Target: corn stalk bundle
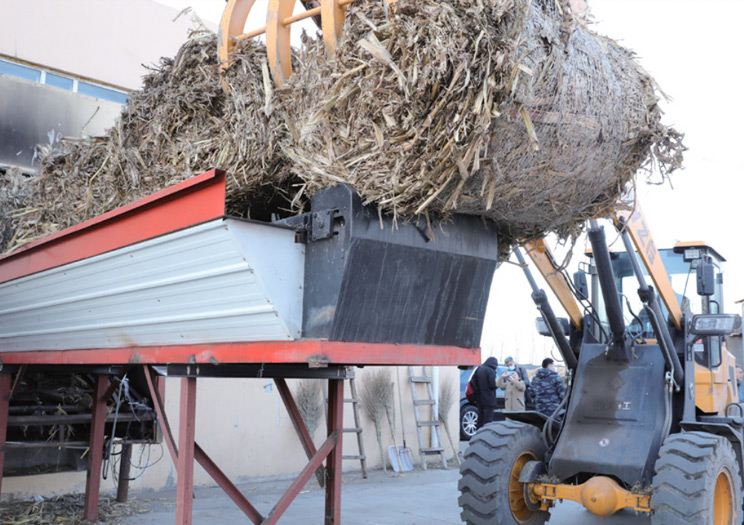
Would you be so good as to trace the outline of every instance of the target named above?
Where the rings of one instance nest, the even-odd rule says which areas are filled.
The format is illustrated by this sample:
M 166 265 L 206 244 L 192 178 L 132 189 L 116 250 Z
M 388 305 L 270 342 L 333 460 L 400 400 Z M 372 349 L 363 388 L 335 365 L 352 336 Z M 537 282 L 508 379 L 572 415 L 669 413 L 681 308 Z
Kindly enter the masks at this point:
M 299 382 L 295 396 L 295 400 L 302 419 L 311 438 L 313 437 L 322 417 L 324 413 L 321 387 L 321 383 L 317 380 L 307 379 Z
M 382 439 L 382 431 L 383 419 L 391 411 L 393 404 L 393 386 L 390 368 L 380 368 L 366 373 L 361 386 L 359 398 L 361 408 L 373 423 L 383 468 L 386 473 L 387 471 L 385 456 Z
M 463 213 L 481 215 L 497 222 L 504 241 L 527 238 L 553 230 L 564 236 L 574 233 L 584 220 L 613 205 L 638 170 L 657 164 L 663 176 L 681 164 L 681 135 L 662 125 L 654 81 L 634 62 L 632 54 L 609 39 L 594 34 L 574 20 L 567 4 L 554 0 L 402 0 L 389 18 L 376 1 L 350 7 L 344 39 L 335 60 L 329 60 L 310 44 L 301 58 L 302 66 L 285 96 L 294 100 L 296 133 L 285 146 L 293 173 L 304 180 L 308 192 L 343 180 L 359 190 L 367 202 L 373 202 L 399 215 Z
M 381 0 L 359 0 L 348 8 L 344 35 L 335 58 L 328 58 L 321 42 L 307 37 L 303 48 L 294 55 L 295 74 L 281 91 L 273 88 L 262 44 L 242 41 L 225 76 L 230 95 L 224 93 L 219 75 L 214 34 L 200 33 L 189 40 L 174 59 L 165 59 L 146 79 L 142 90 L 133 94 L 118 123 L 101 138 L 64 141 L 57 147 L 40 151 L 41 167 L 22 206 L 10 209 L 14 242 L 0 248 L 10 249 L 45 234 L 72 225 L 217 166 L 228 172 L 228 214 L 265 219 L 270 213 L 299 211 L 314 191 L 347 182 L 368 202 L 404 221 L 422 213 L 431 219 L 457 213 L 478 215 L 495 222 L 502 246 L 553 231 L 565 238 L 578 232 L 585 219 L 612 207 L 640 170 L 654 170 L 663 178 L 682 163 L 681 135 L 661 123 L 658 91 L 652 78 L 635 62 L 632 53 L 575 20 L 565 0 L 400 0 L 387 13 Z

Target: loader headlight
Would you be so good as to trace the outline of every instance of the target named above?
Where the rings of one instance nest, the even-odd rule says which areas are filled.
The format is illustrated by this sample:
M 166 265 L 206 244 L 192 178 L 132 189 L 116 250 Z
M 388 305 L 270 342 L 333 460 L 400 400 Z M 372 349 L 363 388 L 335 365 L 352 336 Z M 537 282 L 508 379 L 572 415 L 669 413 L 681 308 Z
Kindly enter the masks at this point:
M 740 330 L 741 326 L 741 316 L 734 314 L 701 314 L 693 316 L 690 333 L 697 335 L 708 335 L 721 336 L 731 334 Z

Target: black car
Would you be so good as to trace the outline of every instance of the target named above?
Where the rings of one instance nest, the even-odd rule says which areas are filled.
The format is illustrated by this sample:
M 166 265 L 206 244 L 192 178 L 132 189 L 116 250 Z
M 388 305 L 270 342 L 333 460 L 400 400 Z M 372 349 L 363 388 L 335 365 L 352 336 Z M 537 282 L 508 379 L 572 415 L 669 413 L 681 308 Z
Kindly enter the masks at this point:
M 467 385 L 475 370 L 460 370 L 460 439 L 467 442 L 476 432 L 478 419 L 478 410 L 476 405 L 470 403 L 465 396 Z M 500 389 L 496 389 L 497 405 L 494 415 L 494 421 L 504 420 L 505 396 L 505 391 Z M 534 403 L 530 401 L 530 396 L 526 396 L 526 410 L 535 410 Z M 507 370 L 507 366 L 499 366 L 496 373 L 496 377 L 500 377 L 503 372 Z

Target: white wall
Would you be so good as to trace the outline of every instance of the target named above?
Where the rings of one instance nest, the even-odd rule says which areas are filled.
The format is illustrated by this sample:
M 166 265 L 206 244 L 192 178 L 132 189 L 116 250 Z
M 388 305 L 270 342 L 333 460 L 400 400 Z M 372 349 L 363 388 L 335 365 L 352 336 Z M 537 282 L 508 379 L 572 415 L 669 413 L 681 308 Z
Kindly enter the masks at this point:
M 146 70 L 144 65 L 156 64 L 161 56 L 173 56 L 186 39 L 189 29 L 193 27 L 189 16 L 176 17 L 180 11 L 149 0 L 0 0 L 0 54 L 72 74 L 96 80 L 126 89 L 138 89 Z M 211 29 L 216 30 L 215 24 L 209 23 Z

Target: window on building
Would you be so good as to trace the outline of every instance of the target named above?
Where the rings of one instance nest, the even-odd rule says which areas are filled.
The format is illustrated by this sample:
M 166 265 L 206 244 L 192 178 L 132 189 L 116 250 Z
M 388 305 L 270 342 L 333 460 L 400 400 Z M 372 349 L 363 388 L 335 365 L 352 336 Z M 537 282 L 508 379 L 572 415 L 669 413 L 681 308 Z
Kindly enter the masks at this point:
M 0 74 L 5 74 L 24 79 L 45 84 L 58 88 L 122 104 L 126 104 L 128 97 L 128 93 L 89 82 L 79 80 L 66 76 L 23 65 L 10 61 L 0 59 Z
M 37 82 L 40 82 L 41 76 L 41 70 L 36 69 L 18 64 L 10 61 L 0 60 L 0 74 L 5 74 L 24 79 Z
M 123 104 L 127 103 L 128 94 L 126 93 L 87 82 L 79 81 L 77 92 L 86 95 Z
M 48 72 L 46 72 L 45 77 L 45 84 L 70 91 L 72 91 L 74 82 L 72 78 L 67 77 Z

